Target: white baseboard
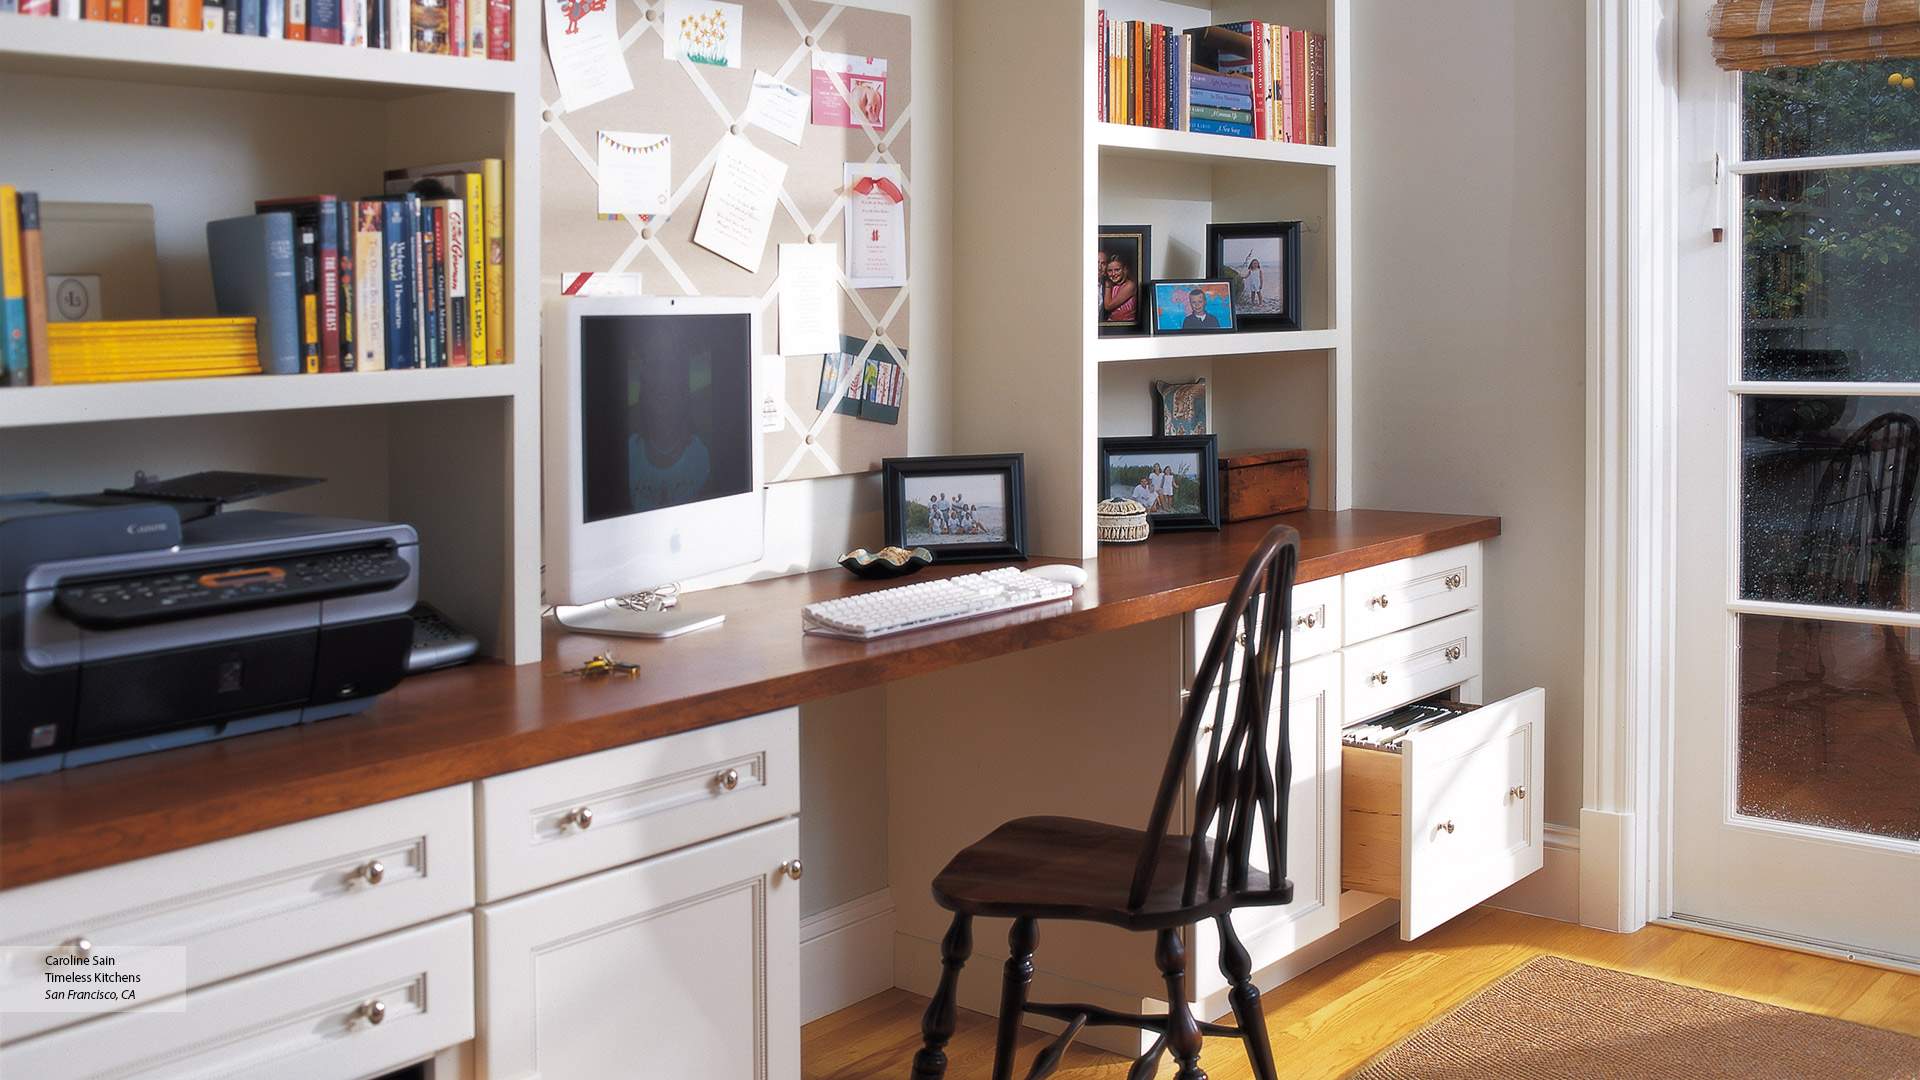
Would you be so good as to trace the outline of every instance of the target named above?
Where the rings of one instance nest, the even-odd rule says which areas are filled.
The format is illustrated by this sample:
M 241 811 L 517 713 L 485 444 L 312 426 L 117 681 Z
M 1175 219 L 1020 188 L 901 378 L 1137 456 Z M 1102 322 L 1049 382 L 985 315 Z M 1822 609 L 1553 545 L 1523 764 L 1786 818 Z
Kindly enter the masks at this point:
M 1583 808 L 1581 812 L 1581 862 L 1578 922 L 1586 926 L 1621 932 L 1632 932 L 1644 925 L 1648 916 L 1644 904 L 1636 894 L 1640 880 L 1633 851 L 1636 823 L 1632 814 Z
M 1485 901 L 1487 906 L 1573 923 L 1581 923 L 1581 830 L 1547 823 L 1544 830 L 1544 863 L 1541 869 Z
M 894 986 L 895 910 L 890 890 L 884 889 L 801 920 L 800 927 L 801 1023 L 811 1022 Z

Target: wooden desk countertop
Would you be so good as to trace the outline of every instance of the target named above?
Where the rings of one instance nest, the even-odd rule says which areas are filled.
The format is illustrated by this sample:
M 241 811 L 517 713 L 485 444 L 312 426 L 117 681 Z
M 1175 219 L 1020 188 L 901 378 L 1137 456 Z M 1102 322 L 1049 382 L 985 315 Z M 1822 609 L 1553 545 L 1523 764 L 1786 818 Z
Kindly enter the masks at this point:
M 1140 545 L 1103 547 L 1067 612 L 1052 604 L 861 643 L 801 634 L 798 609 L 813 601 L 899 583 L 858 581 L 838 568 L 689 594 L 688 607 L 726 612 L 724 625 L 663 641 L 599 638 L 548 630 L 540 664 L 480 663 L 409 678 L 362 714 L 10 781 L 0 788 L 0 888 L 24 885 L 746 716 L 989 657 L 1177 614 L 1222 601 L 1252 546 L 1276 521 L 1292 524 L 1303 534 L 1301 582 L 1498 536 L 1498 518 L 1377 511 L 1305 512 L 1227 525 L 1221 532 L 1167 533 Z M 643 665 L 638 678 L 584 678 L 557 674 L 610 647 L 617 658 Z M 929 567 L 924 577 L 983 570 L 985 563 Z

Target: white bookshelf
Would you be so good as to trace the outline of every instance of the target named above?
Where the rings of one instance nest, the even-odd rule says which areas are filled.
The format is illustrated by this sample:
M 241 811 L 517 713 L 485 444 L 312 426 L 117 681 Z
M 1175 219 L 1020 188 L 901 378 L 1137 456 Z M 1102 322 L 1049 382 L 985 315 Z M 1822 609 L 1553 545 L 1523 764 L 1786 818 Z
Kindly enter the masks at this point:
M 0 14 L 0 179 L 49 201 L 145 203 L 153 207 L 164 316 L 213 315 L 204 222 L 251 212 L 253 200 L 325 191 L 351 198 L 379 192 L 384 168 L 492 157 L 505 161 L 508 252 L 507 365 L 468 368 L 26 387 L 0 390 L 0 490 L 68 492 L 125 485 L 137 468 L 162 477 L 202 469 L 238 469 L 323 477 L 327 483 L 261 501 L 274 508 L 409 522 L 422 534 L 422 595 L 482 638 L 487 653 L 518 663 L 539 657 L 538 161 L 540 8 L 526 1 L 515 6 L 516 60 L 495 61 L 125 25 Z M 113 282 L 101 284 L 111 312 Z
M 1222 0 L 1214 5 L 1117 0 L 1032 5 L 1013 0 L 972 0 L 956 7 L 956 99 L 957 177 L 955 427 L 957 452 L 1026 454 L 1029 548 L 1042 554 L 1093 557 L 1098 439 L 1150 434 L 1152 381 L 1210 380 L 1213 430 L 1222 449 L 1304 447 L 1309 451 L 1313 506 L 1340 510 L 1352 505 L 1352 266 L 1349 0 Z M 1327 34 L 1330 146 L 1306 146 L 1104 123 L 1096 120 L 1098 11 L 1117 19 L 1143 19 L 1183 28 L 1255 17 Z M 1302 221 L 1302 330 L 1170 337 L 1099 337 L 1091 277 L 1100 226 L 1147 224 L 1153 229 L 1153 277 L 1202 276 L 1208 222 Z

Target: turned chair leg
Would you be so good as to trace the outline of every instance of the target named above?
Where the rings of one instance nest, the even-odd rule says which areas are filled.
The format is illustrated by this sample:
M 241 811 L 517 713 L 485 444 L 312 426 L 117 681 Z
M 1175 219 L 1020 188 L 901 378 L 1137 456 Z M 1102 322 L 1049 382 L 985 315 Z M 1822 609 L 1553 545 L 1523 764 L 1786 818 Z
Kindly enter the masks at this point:
M 945 1047 L 955 1031 L 957 984 L 961 970 L 970 956 L 972 946 L 971 915 L 957 914 L 942 942 L 942 976 L 936 992 L 923 1016 L 923 1048 L 914 1055 L 911 1080 L 942 1080 L 948 1063 Z
M 1208 1080 L 1199 1063 L 1202 1035 L 1187 1000 L 1185 963 L 1186 959 L 1185 948 L 1177 929 L 1170 928 L 1159 931 L 1155 956 L 1168 992 L 1167 1046 L 1178 1064 L 1174 1080 Z
M 992 1080 L 1011 1080 L 1014 1058 L 1034 970 L 1032 957 L 1037 943 L 1037 924 L 1033 918 L 1016 918 L 1009 931 L 1009 956 L 1005 968 Z
M 1234 930 L 1228 914 L 1222 914 L 1216 919 L 1221 943 L 1220 967 L 1230 986 L 1229 1003 L 1240 1031 L 1255 1077 L 1259 1080 L 1278 1080 L 1258 989 L 1251 980 L 1251 958 Z

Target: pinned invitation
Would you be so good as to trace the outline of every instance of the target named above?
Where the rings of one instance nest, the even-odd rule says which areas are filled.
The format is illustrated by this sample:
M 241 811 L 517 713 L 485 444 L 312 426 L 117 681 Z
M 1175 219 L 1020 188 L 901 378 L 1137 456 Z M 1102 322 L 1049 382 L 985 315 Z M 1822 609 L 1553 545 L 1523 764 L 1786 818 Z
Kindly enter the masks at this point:
M 843 217 L 845 225 L 845 275 L 850 286 L 857 289 L 898 287 L 906 285 L 908 276 L 904 195 L 898 168 L 888 163 L 846 163 L 844 167 L 846 207 Z
M 544 10 L 549 57 L 562 98 L 562 108 L 570 113 L 632 89 L 631 77 L 620 48 L 614 14 L 608 0 L 545 0 Z
M 885 346 L 844 335 L 840 340 L 840 351 L 824 354 L 816 408 L 825 412 L 831 404 L 834 412 L 880 423 L 897 424 L 904 399 L 905 379 L 902 365 Z M 863 362 L 860 357 L 862 350 L 868 354 Z
M 671 175 L 671 140 L 669 135 L 615 131 L 599 131 L 597 140 L 598 213 L 606 217 L 632 214 L 647 220 L 667 213 L 672 192 Z
M 787 165 L 755 147 L 745 137 L 730 135 L 723 137 L 701 213 L 693 238 L 693 242 L 757 274 Z
M 760 430 L 764 433 L 775 433 L 784 429 L 786 422 L 784 416 L 786 367 L 784 357 L 776 354 L 764 354 L 761 358 L 761 384 L 763 388 L 761 401 Z
M 746 122 L 762 128 L 795 145 L 800 145 L 807 119 L 808 99 L 801 91 L 787 85 L 763 71 L 756 70 L 744 118 Z
M 617 296 L 638 296 L 642 294 L 642 275 L 637 272 L 563 272 L 561 276 L 561 295 L 594 297 Z
M 742 66 L 743 5 L 709 0 L 670 0 L 662 26 L 663 56 L 668 61 L 686 60 L 695 63 L 736 68 Z
M 836 244 L 778 244 L 779 272 L 778 312 L 779 326 L 779 350 L 782 355 L 834 352 L 838 349 L 840 341 L 840 312 L 837 280 L 838 252 Z
M 815 125 L 860 128 L 863 122 L 877 134 L 886 130 L 886 107 L 885 102 L 887 61 L 883 59 L 819 52 L 813 54 L 812 81 L 812 121 Z M 846 88 L 845 97 L 834 84 L 835 75 Z

